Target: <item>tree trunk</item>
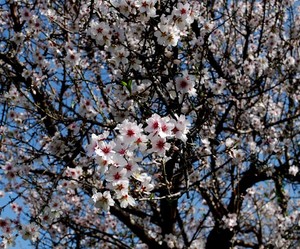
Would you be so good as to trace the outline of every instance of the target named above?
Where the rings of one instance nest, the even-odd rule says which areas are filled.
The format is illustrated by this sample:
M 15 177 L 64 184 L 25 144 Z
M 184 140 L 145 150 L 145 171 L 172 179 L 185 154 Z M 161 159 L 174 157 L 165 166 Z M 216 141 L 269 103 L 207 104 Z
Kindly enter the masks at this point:
M 234 233 L 228 229 L 224 229 L 219 227 L 219 225 L 216 225 L 210 233 L 207 239 L 206 247 L 204 248 L 209 249 L 228 249 L 232 247 L 232 245 L 231 241 Z

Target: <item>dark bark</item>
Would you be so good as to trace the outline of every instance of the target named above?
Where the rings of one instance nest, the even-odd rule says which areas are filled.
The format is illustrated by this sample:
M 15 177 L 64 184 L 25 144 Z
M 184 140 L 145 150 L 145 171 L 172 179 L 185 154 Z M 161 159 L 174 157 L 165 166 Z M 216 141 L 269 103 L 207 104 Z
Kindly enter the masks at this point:
M 166 235 L 167 234 L 173 233 L 174 228 L 175 226 L 177 214 L 177 199 L 172 199 L 166 198 L 161 200 L 160 205 L 161 218 L 162 220 L 161 226 L 162 230 L 162 234 Z M 175 163 L 177 162 L 176 157 L 177 156 L 173 155 L 173 158 L 168 161 L 165 165 L 165 175 L 166 185 L 170 185 L 165 188 L 161 191 L 161 196 L 166 196 L 170 194 L 174 186 L 172 186 L 173 170 L 175 167 Z
M 231 240 L 233 238 L 234 232 L 229 230 L 230 229 L 224 229 L 219 226 L 219 224 L 216 224 L 216 225 L 210 233 L 207 239 L 206 246 L 205 248 L 208 249 L 227 249 L 231 248 L 232 245 Z

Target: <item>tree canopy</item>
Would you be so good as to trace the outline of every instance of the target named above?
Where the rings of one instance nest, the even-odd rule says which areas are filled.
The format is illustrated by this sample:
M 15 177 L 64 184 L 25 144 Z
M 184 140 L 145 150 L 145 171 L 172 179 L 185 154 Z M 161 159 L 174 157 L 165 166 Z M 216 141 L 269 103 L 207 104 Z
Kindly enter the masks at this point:
M 0 209 L 1 248 L 8 248 L 19 237 L 30 242 L 37 248 L 141 248 L 158 249 L 177 248 L 206 249 L 253 248 L 300 248 L 299 174 L 300 144 L 300 55 L 300 28 L 299 1 L 287 0 L 107 0 L 1 0 L 0 6 L 0 195 L 2 199 Z M 10 217 L 2 216 L 8 209 L 16 214 Z

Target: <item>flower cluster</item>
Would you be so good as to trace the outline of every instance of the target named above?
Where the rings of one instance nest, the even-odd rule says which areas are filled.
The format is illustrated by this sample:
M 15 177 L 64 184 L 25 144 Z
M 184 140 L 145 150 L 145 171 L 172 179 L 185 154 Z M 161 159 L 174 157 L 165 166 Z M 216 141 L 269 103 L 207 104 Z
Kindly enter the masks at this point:
M 169 46 L 167 45 L 175 46 L 177 45 L 180 38 L 184 33 L 186 29 L 193 21 L 194 20 L 193 13 L 190 7 L 190 4 L 188 3 L 183 4 L 179 2 L 173 9 L 171 15 L 166 16 L 162 16 L 159 24 L 157 29 L 154 34 L 156 36 L 157 40 L 160 45 Z
M 224 223 L 224 225 L 225 227 L 231 229 L 229 230 L 233 230 L 236 225 L 237 227 L 237 214 L 233 214 L 232 213 L 228 214 L 229 215 L 223 217 L 222 220 Z
M 38 238 L 39 232 L 38 233 L 38 228 L 35 224 L 31 223 L 27 225 L 24 225 L 21 230 L 21 234 L 23 239 L 25 240 L 29 239 L 33 241 L 34 241 Z
M 154 114 L 147 119 L 145 128 L 140 124 L 125 119 L 122 123 L 118 124 L 115 129 L 118 135 L 112 140 L 108 132 L 104 132 L 100 135 L 92 134 L 90 143 L 87 147 L 87 154 L 94 157 L 98 165 L 100 174 L 104 175 L 106 184 L 104 188 L 109 189 L 102 192 L 95 190 L 91 200 L 95 207 L 107 210 L 116 203 L 113 198 L 118 200 L 121 207 L 125 208 L 129 205 L 135 205 L 135 200 L 130 194 L 130 178 L 138 182 L 139 188 L 134 187 L 142 194 L 149 194 L 154 187 L 151 177 L 145 172 L 142 172 L 140 165 L 143 159 L 140 155 L 146 156 L 152 154 L 158 157 L 164 157 L 166 153 L 170 148 L 172 144 L 167 139 L 178 139 L 186 143 L 189 124 L 184 115 L 178 116 L 174 119 L 167 116 L 162 118 L 159 114 Z M 114 193 L 112 198 L 110 191 Z

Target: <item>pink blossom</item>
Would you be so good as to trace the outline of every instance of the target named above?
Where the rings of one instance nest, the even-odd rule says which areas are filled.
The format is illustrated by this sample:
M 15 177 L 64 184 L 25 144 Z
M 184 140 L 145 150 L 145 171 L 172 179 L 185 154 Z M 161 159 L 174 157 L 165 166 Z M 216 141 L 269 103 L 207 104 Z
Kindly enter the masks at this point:
M 182 76 L 177 77 L 175 80 L 176 87 L 177 91 L 178 91 L 183 94 L 188 93 L 188 95 L 193 96 L 197 95 L 196 94 L 196 90 L 194 87 L 194 77 L 190 75 L 189 75 L 187 71 L 184 71 Z
M 96 155 L 100 156 L 101 157 L 109 163 L 113 163 L 113 157 L 115 153 L 115 151 L 113 149 L 115 146 L 116 145 L 114 141 L 107 142 L 103 141 L 101 141 L 98 143 L 98 147 L 95 150 Z
M 30 239 L 28 240 L 36 241 L 38 237 L 39 233 L 38 231 L 38 227 L 35 224 L 31 223 L 29 225 L 25 225 L 23 226 L 21 231 L 22 237 L 25 240 Z
M 157 41 L 160 45 L 168 46 L 168 45 L 172 46 L 176 46 L 178 42 L 180 37 L 178 28 L 176 27 L 178 26 L 173 26 L 168 24 L 160 23 L 159 25 L 159 29 L 154 32 L 155 37 L 156 35 Z
M 89 144 L 88 144 L 86 148 L 87 150 L 87 155 L 90 156 L 93 154 L 98 147 L 99 146 L 99 142 L 103 141 L 104 140 L 108 137 L 109 134 L 106 130 L 104 133 L 99 135 L 93 134 L 91 136 L 91 140 Z
M 129 188 L 128 190 L 129 186 L 129 182 L 126 178 L 125 180 L 119 180 L 115 183 L 113 182 L 109 182 L 108 184 L 108 188 L 111 188 L 109 189 L 114 190 L 117 195 L 123 195 L 128 194 Z
M 174 134 L 173 133 L 172 131 L 174 127 L 174 124 L 171 122 L 169 117 L 163 117 L 161 120 L 158 135 L 163 138 L 170 137 Z
M 177 138 L 183 141 L 184 142 L 186 142 L 187 138 L 186 134 L 188 133 L 190 125 L 190 123 L 186 118 L 184 115 L 180 115 L 179 118 L 177 114 L 176 116 L 177 120 L 175 120 L 173 119 L 172 121 L 174 125 L 174 127 L 172 131 L 176 138 Z
M 93 204 L 94 204 L 96 208 L 99 208 L 109 212 L 110 206 L 113 206 L 115 202 L 114 201 L 111 196 L 110 192 L 108 191 L 106 191 L 102 193 L 100 192 L 95 192 L 92 197 L 91 200 Z
M 157 114 L 156 113 L 151 116 L 151 117 L 146 120 L 147 126 L 145 129 L 145 131 L 150 133 L 155 134 L 159 132 L 159 130 L 161 123 L 161 117 Z
M 107 171 L 106 179 L 109 183 L 110 181 L 112 185 L 116 185 L 119 181 L 126 180 L 127 180 L 127 175 L 126 177 L 127 170 L 124 168 L 120 167 L 116 167 L 112 166 L 111 168 L 110 166 L 108 173 Z
M 117 126 L 117 128 L 126 143 L 130 143 L 136 141 L 139 136 L 140 136 L 142 131 L 141 128 L 142 124 L 138 125 L 136 123 L 128 121 L 126 118 L 122 123 Z
M 152 138 L 151 141 L 152 148 L 147 151 L 150 153 L 154 152 L 161 156 L 164 156 L 166 151 L 168 151 L 170 149 L 170 145 L 171 144 L 167 143 L 166 138 L 158 137 L 160 136 L 156 136 Z
M 117 195 L 117 199 L 121 202 L 120 203 L 121 208 L 125 208 L 129 205 L 130 206 L 135 206 L 136 203 L 135 202 L 134 198 L 128 194 L 123 194 L 125 195 L 119 194 L 121 195 Z

